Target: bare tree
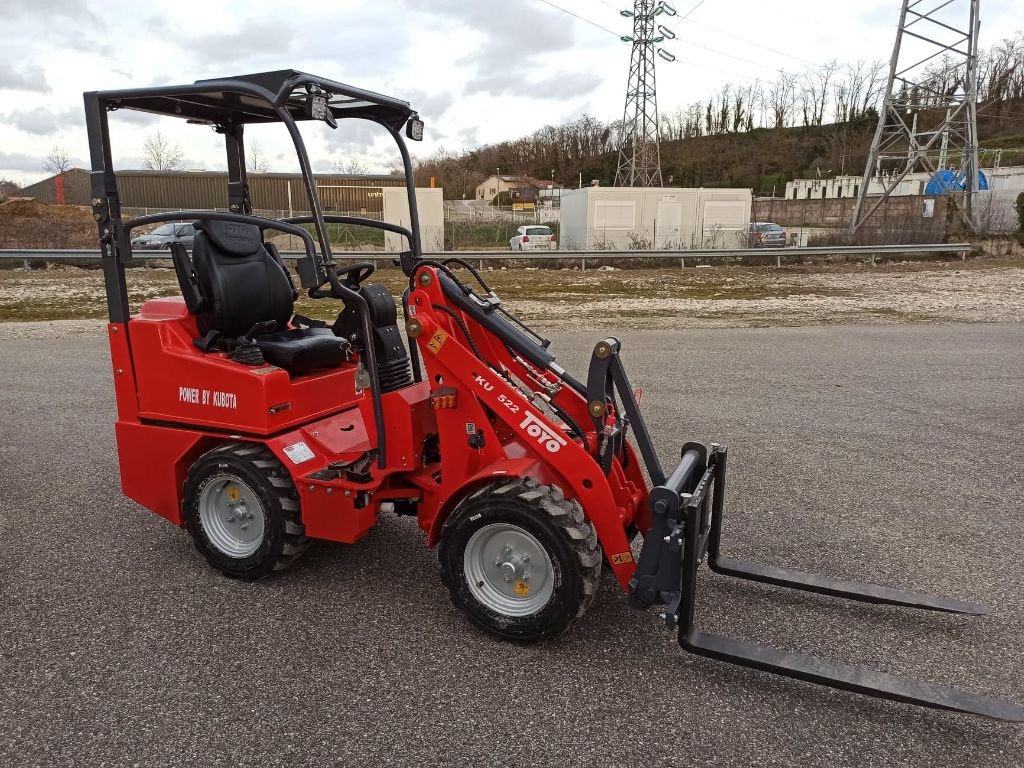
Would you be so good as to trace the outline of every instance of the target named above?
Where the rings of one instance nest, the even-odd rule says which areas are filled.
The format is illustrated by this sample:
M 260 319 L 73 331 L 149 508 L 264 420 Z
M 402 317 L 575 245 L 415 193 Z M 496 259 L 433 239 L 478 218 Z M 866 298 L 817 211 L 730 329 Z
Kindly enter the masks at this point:
M 734 133 L 746 130 L 748 125 L 750 116 L 749 111 L 750 106 L 747 100 L 747 92 L 740 86 L 738 86 L 733 96 L 732 115 L 732 124 L 731 129 Z
M 18 184 L 9 179 L 0 177 L 0 199 L 13 196 L 19 192 L 21 188 Z
M 260 142 L 254 138 L 249 143 L 246 153 L 247 164 L 250 171 L 257 173 L 266 173 L 269 169 L 269 162 Z
M 872 63 L 866 75 L 866 83 L 863 100 L 860 111 L 860 116 L 866 114 L 869 109 L 878 107 L 884 96 L 883 92 L 887 84 L 887 75 L 888 65 L 883 61 L 877 60 Z
M 780 128 L 785 127 L 790 117 L 794 104 L 797 75 L 793 73 L 789 73 L 780 69 L 778 78 L 770 86 L 766 95 L 767 101 L 775 127 Z
M 824 121 L 825 114 L 828 100 L 829 86 L 835 76 L 838 69 L 838 63 L 833 59 L 805 73 L 804 77 L 807 89 L 811 96 L 811 123 L 820 126 Z
M 342 160 L 338 160 L 335 164 L 336 170 L 340 173 L 346 175 L 364 175 L 368 173 L 368 166 L 360 160 L 352 158 Z
M 61 175 L 67 171 L 71 166 L 71 158 L 66 149 L 56 144 L 43 160 L 43 168 L 47 171 L 54 175 Z
M 724 83 L 718 96 L 718 103 L 715 120 L 715 132 L 719 134 L 729 131 L 730 103 L 730 97 L 732 85 L 729 83 Z
M 184 156 L 180 145 L 176 143 L 172 144 L 158 129 L 155 133 L 149 134 L 145 137 L 143 152 L 143 165 L 145 169 L 163 171 L 176 170 L 181 167 Z

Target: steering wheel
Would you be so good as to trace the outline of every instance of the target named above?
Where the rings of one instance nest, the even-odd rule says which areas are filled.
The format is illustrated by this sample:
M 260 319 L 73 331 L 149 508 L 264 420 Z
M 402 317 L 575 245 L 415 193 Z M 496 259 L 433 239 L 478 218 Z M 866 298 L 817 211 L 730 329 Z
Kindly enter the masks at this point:
M 376 268 L 374 263 L 368 262 L 359 262 L 343 267 L 336 267 L 336 271 L 348 288 L 357 289 L 362 282 L 368 278 L 374 273 Z

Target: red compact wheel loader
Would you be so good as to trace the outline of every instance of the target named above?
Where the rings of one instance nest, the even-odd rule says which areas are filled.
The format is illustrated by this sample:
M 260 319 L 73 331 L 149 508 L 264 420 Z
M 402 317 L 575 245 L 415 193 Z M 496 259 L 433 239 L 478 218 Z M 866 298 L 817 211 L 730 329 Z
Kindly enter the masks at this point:
M 415 516 L 429 546 L 437 546 L 443 584 L 470 621 L 499 638 L 529 642 L 557 636 L 583 615 L 598 590 L 602 569 L 608 567 L 635 607 L 661 606 L 665 623 L 686 651 L 790 677 L 909 703 L 1009 720 L 1024 720 L 1024 709 L 1008 703 L 701 632 L 694 614 L 698 567 L 704 562 L 721 574 L 858 600 L 969 614 L 985 613 L 983 606 L 748 563 L 721 554 L 720 541 L 728 453 L 724 445 L 686 442 L 676 465 L 663 470 L 623 366 L 619 341 L 609 336 L 596 344 L 585 380 L 576 378 L 557 364 L 546 340 L 511 315 L 478 272 L 459 259 L 423 257 L 411 161 L 403 135 L 420 140 L 424 126 L 408 103 L 297 71 L 278 71 L 171 86 L 84 94 L 92 167 L 92 207 L 99 231 L 109 316 L 108 331 L 118 412 L 116 433 L 124 494 L 188 532 L 208 563 L 231 577 L 254 579 L 289 566 L 314 538 L 353 544 L 369 533 L 382 513 Z M 140 110 L 208 126 L 223 135 L 227 156 L 227 211 L 192 210 L 122 220 L 107 118 L 120 109 Z M 341 118 L 374 121 L 393 137 L 405 171 L 410 227 L 323 212 L 298 121 L 325 122 L 333 128 Z M 282 122 L 295 146 L 311 214 L 276 220 L 253 215 L 242 135 L 246 124 Z M 124 269 L 132 263 L 131 232 L 141 226 L 179 220 L 194 221 L 196 233 L 191 254 L 178 242 L 170 249 L 182 296 L 149 300 L 130 315 Z M 331 223 L 368 226 L 399 235 L 409 244 L 398 261 L 409 283 L 401 298 L 406 339 L 399 329 L 397 301 L 386 288 L 368 282 L 375 265 L 366 261 L 342 267 L 333 260 L 327 227 Z M 332 325 L 294 313 L 300 290 L 313 298 L 341 302 Z M 295 281 L 267 232 L 289 233 L 303 242 Z

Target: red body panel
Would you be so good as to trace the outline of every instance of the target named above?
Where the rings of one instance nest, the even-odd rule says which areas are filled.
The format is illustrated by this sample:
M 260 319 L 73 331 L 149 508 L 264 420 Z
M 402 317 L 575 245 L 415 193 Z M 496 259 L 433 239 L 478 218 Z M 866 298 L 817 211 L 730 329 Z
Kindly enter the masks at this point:
M 214 436 L 191 430 L 141 424 L 136 421 L 119 420 L 115 427 L 120 463 L 122 489 L 126 496 L 179 526 L 183 525 L 181 510 L 181 490 L 190 467 L 198 457 L 224 439 L 221 435 Z
M 550 373 L 534 370 L 470 318 L 460 312 L 488 365 L 470 350 L 459 327 L 431 305 L 447 305 L 433 270 L 423 269 L 434 276 L 410 295 L 410 311 L 421 327 L 418 343 L 428 380 L 382 396 L 388 450 L 384 469 L 374 461 L 369 479 L 345 471 L 348 464 L 377 450 L 378 442 L 370 394 L 356 389 L 357 362 L 297 378 L 274 366 L 249 367 L 194 347 L 199 330 L 180 299 L 153 299 L 126 325 L 109 325 L 118 410 L 117 436 L 124 494 L 178 525 L 182 525 L 181 490 L 191 466 L 202 453 L 229 439 L 266 444 L 293 475 L 308 536 L 348 543 L 356 542 L 374 527 L 382 501 L 413 504 L 430 546 L 436 545 L 448 513 L 473 489 L 496 478 L 530 476 L 559 486 L 568 497 L 578 500 L 593 525 L 620 584 L 625 588 L 635 568 L 625 530 L 631 526 L 648 529 L 647 489 L 639 462 L 628 444 L 622 462 L 616 457 L 607 476 L 590 453 L 598 440 L 584 398 Z M 586 432 L 582 441 L 573 438 L 522 393 L 542 390 Z M 427 465 L 424 450 L 429 436 L 437 434 L 442 462 Z
M 339 410 L 360 398 L 355 386 L 356 365 L 347 365 L 331 370 L 293 378 L 286 371 L 271 365 L 252 367 L 239 365 L 220 353 L 203 353 L 192 342 L 199 335 L 194 318 L 188 315 L 182 299 L 162 299 L 147 302 L 128 326 L 138 390 L 138 416 L 143 419 L 242 432 L 247 434 L 266 435 L 297 426 Z

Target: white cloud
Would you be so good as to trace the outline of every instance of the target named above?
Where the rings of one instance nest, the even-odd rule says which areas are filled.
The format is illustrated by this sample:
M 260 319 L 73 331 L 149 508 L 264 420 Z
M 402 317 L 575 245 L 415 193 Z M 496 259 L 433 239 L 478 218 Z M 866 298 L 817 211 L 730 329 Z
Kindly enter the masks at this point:
M 587 0 L 552 0 L 586 22 L 536 0 L 345 0 L 281 3 L 277 0 L 249 0 L 243 5 L 191 0 L 5 0 L 0 28 L 0 89 L 7 100 L 0 126 L 0 170 L 29 183 L 42 177 L 41 160 L 57 141 L 76 157 L 88 156 L 84 129 L 70 117 L 81 110 L 83 90 L 172 84 L 238 73 L 295 68 L 409 100 L 426 120 L 427 140 L 410 148 L 415 155 L 428 156 L 442 144 L 450 151 L 529 134 L 543 125 L 587 111 L 603 121 L 621 117 L 631 48 L 617 37 L 630 32 L 630 22 L 608 4 Z M 706 98 L 727 82 L 770 77 L 781 67 L 800 70 L 806 61 L 888 59 L 898 12 L 893 0 L 863 0 L 853 7 L 802 0 L 771 4 L 757 0 L 733 0 L 701 4 L 689 22 L 663 20 L 679 37 L 669 45 L 679 62 L 657 62 L 658 101 L 663 112 Z M 128 111 L 112 116 L 114 148 L 122 167 L 141 156 L 143 136 L 157 126 L 184 149 L 194 167 L 223 168 L 223 140 L 208 130 Z M 382 173 L 395 165 L 397 154 L 384 133 L 343 126 L 336 134 L 319 125 L 303 130 L 313 160 L 331 165 L 341 155 L 356 157 Z M 1019 0 L 986 0 L 981 45 L 989 46 L 1020 28 Z M 274 170 L 296 170 L 289 138 L 279 125 L 257 132 Z M 773 48 L 774 52 L 740 41 L 737 37 Z
M 0 90 L 12 90 L 31 91 L 41 93 L 50 93 L 50 88 L 43 68 L 31 62 L 18 63 L 10 59 L 0 59 Z
M 9 124 L 26 133 L 39 136 L 49 136 L 64 130 L 75 130 L 80 131 L 84 129 L 84 117 L 82 111 L 73 109 L 57 111 L 42 107 L 37 107 L 30 110 L 16 110 L 10 113 L 0 115 L 0 121 Z

